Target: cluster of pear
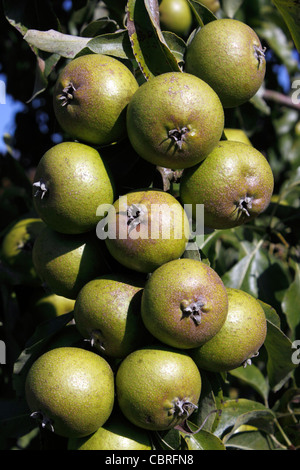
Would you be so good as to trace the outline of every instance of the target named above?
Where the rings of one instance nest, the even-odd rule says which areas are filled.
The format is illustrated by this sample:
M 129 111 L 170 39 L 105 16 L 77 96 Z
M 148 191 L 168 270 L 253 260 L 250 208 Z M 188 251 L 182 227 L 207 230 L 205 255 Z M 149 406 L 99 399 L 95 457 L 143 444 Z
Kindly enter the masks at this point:
M 71 139 L 55 146 L 45 153 L 38 165 L 33 185 L 33 203 L 42 225 L 33 245 L 32 258 L 38 277 L 56 294 L 74 300 L 74 325 L 86 342 L 86 348 L 65 344 L 51 349 L 37 359 L 27 375 L 26 398 L 34 417 L 41 419 L 44 426 L 69 439 L 69 448 L 99 448 L 95 436 L 119 416 L 123 426 L 130 428 L 135 441 L 144 438 L 141 448 L 151 449 L 143 431 L 161 431 L 183 425 L 198 407 L 201 391 L 201 370 L 225 372 L 250 363 L 263 344 L 266 336 L 266 317 L 259 301 L 241 290 L 226 288 L 218 274 L 207 263 L 186 257 L 192 222 L 197 216 L 197 205 L 204 205 L 204 224 L 211 229 L 235 227 L 259 215 L 269 204 L 273 189 L 273 175 L 265 156 L 248 143 L 224 139 L 224 108 L 242 104 L 254 95 L 263 81 L 265 68 L 264 52 L 255 33 L 244 23 L 225 19 L 208 23 L 196 33 L 187 50 L 184 72 L 163 73 L 139 84 L 130 69 L 115 58 L 98 54 L 83 55 L 69 62 L 61 72 L 54 90 L 54 109 L 58 122 Z M 121 141 L 127 136 L 135 153 L 153 165 L 182 172 L 179 196 L 154 188 L 141 188 L 120 196 L 115 194 L 114 179 L 101 155 L 101 148 Z M 104 445 L 111 446 L 111 433 Z M 240 69 L 241 60 L 248 66 Z

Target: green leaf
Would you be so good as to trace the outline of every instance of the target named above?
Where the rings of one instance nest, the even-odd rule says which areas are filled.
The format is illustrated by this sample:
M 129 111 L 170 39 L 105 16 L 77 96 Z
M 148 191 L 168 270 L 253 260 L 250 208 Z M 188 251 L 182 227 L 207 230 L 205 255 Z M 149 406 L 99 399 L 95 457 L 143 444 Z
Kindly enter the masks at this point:
M 176 35 L 175 33 L 167 31 L 163 31 L 163 36 L 171 52 L 174 56 L 179 64 L 185 63 L 184 62 L 184 57 L 186 50 L 186 45 L 183 39 Z
M 264 39 L 273 52 L 279 57 L 283 65 L 285 65 L 290 72 L 297 70 L 298 65 L 296 60 L 293 54 L 293 48 L 291 44 L 281 27 L 267 20 L 262 19 L 255 29 L 261 40 Z
M 117 22 L 107 17 L 103 17 L 91 22 L 86 26 L 84 28 L 81 32 L 80 35 L 88 38 L 95 37 L 101 34 L 112 33 L 116 32 L 118 28 Z
M 31 431 L 34 426 L 37 426 L 30 417 L 30 411 L 26 402 L 24 398 L 20 399 L 22 400 L 17 399 L 7 400 L 0 400 L 0 429 L 1 427 L 0 435 L 4 436 L 7 438 L 18 438 Z
M 124 30 L 113 33 L 109 33 L 97 36 L 89 41 L 86 46 L 92 53 L 104 54 L 116 57 L 116 58 L 133 60 L 134 58 L 127 30 Z
M 246 247 L 248 254 L 245 256 L 226 273 L 222 277 L 224 284 L 228 287 L 244 290 L 256 298 L 259 296 L 258 281 L 260 275 L 269 267 L 269 260 L 266 254 L 262 249 L 262 240 L 258 244 L 254 245 L 250 244 L 249 246 L 242 242 L 242 245 Z
M 238 432 L 234 434 L 227 440 L 226 445 L 226 449 L 240 450 L 244 450 L 248 451 L 253 450 L 257 451 L 260 450 L 265 451 L 274 450 L 273 441 L 265 433 L 258 431 L 253 430 L 249 430 L 244 432 Z
M 198 24 L 198 25 L 203 26 L 208 23 L 212 21 L 217 20 L 217 18 L 212 12 L 209 8 L 202 4 L 200 0 L 187 0 L 190 5 L 191 9 Z
M 214 433 L 214 430 L 217 428 L 224 401 L 224 397 L 223 393 L 224 385 L 221 374 L 213 373 L 201 370 L 202 387 L 200 400 L 199 402 L 198 409 L 191 415 L 190 420 L 196 427 L 196 428 Z
M 213 434 L 207 431 L 202 430 L 192 435 L 188 435 L 181 432 L 180 433 L 184 440 L 187 446 L 188 450 L 217 450 L 215 451 L 226 450 L 225 446 L 219 438 Z
M 300 5 L 299 0 L 273 0 L 273 2 L 282 16 L 290 32 L 295 44 L 296 48 L 300 51 Z
M 27 373 L 33 362 L 41 355 L 49 341 L 67 324 L 73 319 L 73 311 L 59 316 L 53 319 L 48 320 L 38 325 L 33 335 L 27 342 L 25 349 L 22 351 L 14 365 L 13 376 L 13 386 L 17 396 L 22 396 L 24 393 L 24 384 Z
M 267 366 L 267 371 L 270 387 L 275 393 L 280 390 L 290 377 L 293 371 L 296 369 L 297 365 L 293 364 L 292 359 L 293 350 L 291 340 L 279 328 L 269 321 L 267 319 L 267 335 L 264 344 L 268 355 Z
M 289 192 L 293 191 L 296 187 L 300 185 L 300 165 L 292 174 L 289 178 L 285 180 L 282 186 L 280 194 L 281 198 L 284 199 L 287 195 Z
M 232 435 L 234 431 L 244 424 L 250 424 L 262 430 L 269 432 L 272 430 L 272 421 L 274 418 L 273 412 L 262 404 L 254 401 L 242 398 L 243 399 L 232 400 L 228 400 L 224 403 L 221 416 L 217 428 L 214 433 L 217 437 L 224 438 L 224 434 L 228 434 L 228 438 Z
M 295 332 L 296 328 L 300 323 L 300 313 L 299 309 L 300 301 L 300 265 L 295 263 L 295 276 L 294 280 L 286 291 L 284 297 L 282 301 L 282 309 L 286 316 L 288 324 L 292 332 L 294 340 L 295 338 Z
M 181 72 L 176 58 L 170 50 L 159 27 L 158 14 L 158 5 L 157 1 L 143 0 L 145 1 L 128 0 L 127 7 L 127 27 L 134 56 L 139 66 L 142 73 L 147 80 L 159 74 L 167 72 L 176 71 Z
M 153 437 L 154 437 L 156 443 L 156 447 L 160 450 L 175 450 L 179 448 L 180 444 L 180 435 L 179 431 L 175 429 L 173 429 L 163 432 L 155 432 Z
M 222 4 L 222 8 L 226 16 L 230 18 L 234 18 L 235 15 L 244 2 L 244 0 L 223 0 Z
M 267 320 L 272 323 L 279 328 L 281 327 L 281 324 L 280 317 L 272 306 L 267 304 L 259 299 L 257 299 L 260 304 L 262 307 L 265 313 L 266 317 Z
M 258 367 L 253 364 L 247 368 L 241 367 L 235 369 L 229 372 L 229 374 L 235 377 L 240 380 L 244 384 L 246 384 L 251 387 L 259 393 L 262 398 L 267 402 L 269 391 L 269 385 L 265 377 Z
M 263 114 L 267 116 L 271 114 L 271 109 L 263 98 L 263 91 L 261 90 L 259 90 L 249 101 L 255 108 Z
M 82 37 L 65 34 L 59 32 L 55 30 L 42 31 L 29 29 L 24 36 L 24 40 L 28 42 L 28 44 L 40 50 L 45 52 L 58 54 L 58 55 L 69 59 L 74 58 L 79 51 L 85 47 L 91 38 Z
M 182 256 L 182 258 L 194 259 L 195 260 L 201 261 L 201 257 L 198 246 L 196 243 L 197 242 L 190 241 L 189 242 L 185 251 Z
M 223 438 L 225 444 L 235 432 L 240 428 L 245 425 L 250 425 L 265 432 L 269 434 L 274 434 L 274 421 L 275 415 L 270 409 L 266 408 L 265 410 L 259 410 L 249 411 L 242 414 L 238 416 L 233 427 L 229 433 Z

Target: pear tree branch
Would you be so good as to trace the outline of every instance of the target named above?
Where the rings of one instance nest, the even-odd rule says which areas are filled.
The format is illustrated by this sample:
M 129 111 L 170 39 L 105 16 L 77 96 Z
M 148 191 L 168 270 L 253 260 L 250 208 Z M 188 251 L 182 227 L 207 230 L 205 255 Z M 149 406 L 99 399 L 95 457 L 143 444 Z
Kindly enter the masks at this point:
M 272 101 L 282 105 L 293 109 L 300 110 L 300 99 L 294 99 L 290 96 L 285 95 L 282 93 L 273 90 L 265 89 L 262 96 L 266 101 Z

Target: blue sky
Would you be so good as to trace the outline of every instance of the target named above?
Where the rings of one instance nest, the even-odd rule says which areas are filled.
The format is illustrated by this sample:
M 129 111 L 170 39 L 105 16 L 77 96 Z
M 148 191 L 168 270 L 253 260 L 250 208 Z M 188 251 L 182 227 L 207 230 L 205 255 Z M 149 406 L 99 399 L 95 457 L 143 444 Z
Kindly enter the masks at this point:
M 10 95 L 7 95 L 5 91 L 6 87 L 6 78 L 4 74 L 0 74 L 0 152 L 5 150 L 5 144 L 2 136 L 6 133 L 13 135 L 15 127 L 14 124 L 14 118 L 16 113 L 24 108 L 24 105 L 20 102 L 15 101 Z
M 6 76 L 0 72 L 0 153 L 5 151 L 6 147 L 2 136 L 6 133 L 13 135 L 15 129 L 14 120 L 15 114 L 25 108 L 25 105 L 20 102 L 16 101 L 9 95 L 5 94 Z M 64 0 L 63 5 L 66 11 L 70 10 L 72 7 L 72 0 Z

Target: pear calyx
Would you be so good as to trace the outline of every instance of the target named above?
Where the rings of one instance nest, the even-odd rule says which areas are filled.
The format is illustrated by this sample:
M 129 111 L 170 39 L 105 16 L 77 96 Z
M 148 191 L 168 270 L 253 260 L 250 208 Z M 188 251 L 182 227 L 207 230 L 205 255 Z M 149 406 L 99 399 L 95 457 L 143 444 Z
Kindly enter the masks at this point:
M 64 106 L 68 105 L 70 102 L 74 97 L 74 93 L 76 90 L 76 89 L 73 84 L 73 83 L 70 82 L 62 91 L 62 92 L 58 99 L 61 101 L 61 105 Z
M 171 140 L 181 149 L 183 144 L 185 140 L 185 137 L 189 130 L 188 127 L 185 126 L 181 128 L 176 128 L 168 131 L 168 135 Z
M 34 197 L 39 197 L 42 199 L 43 199 L 48 191 L 48 188 L 45 181 L 42 178 L 38 181 L 33 183 L 33 187 L 36 188 L 34 195 Z
M 41 427 L 44 429 L 47 429 L 51 431 L 52 432 L 54 432 L 53 421 L 42 413 L 41 411 L 35 411 L 30 414 L 30 417 L 37 420 L 41 423 Z
M 245 198 L 241 198 L 237 205 L 237 207 L 238 211 L 244 214 L 246 214 L 246 216 L 250 217 L 249 209 L 252 209 L 252 205 L 253 197 L 247 196 L 243 197 Z
M 192 301 L 183 300 L 180 305 L 180 307 L 182 311 L 182 318 L 186 317 L 190 317 L 194 322 L 196 326 L 200 325 L 202 317 L 202 315 L 204 311 L 203 307 L 204 307 L 206 303 L 204 299 L 200 298 L 196 301 Z

